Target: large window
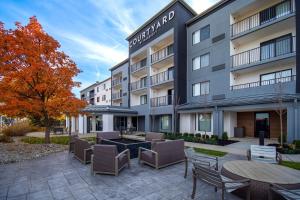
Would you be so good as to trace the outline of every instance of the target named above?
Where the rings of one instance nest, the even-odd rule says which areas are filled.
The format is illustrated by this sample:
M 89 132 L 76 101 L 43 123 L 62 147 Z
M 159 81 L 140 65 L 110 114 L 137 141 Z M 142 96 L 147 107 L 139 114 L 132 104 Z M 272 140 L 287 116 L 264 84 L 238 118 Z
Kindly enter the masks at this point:
M 103 131 L 103 124 L 102 115 L 98 115 L 100 116 L 96 116 L 96 131 Z
M 211 54 L 207 53 L 206 54 L 193 58 L 192 62 L 192 66 L 193 70 L 195 70 L 205 67 L 209 66 L 210 60 L 210 55 Z
M 146 82 L 147 84 L 146 80 L 147 82 L 147 77 L 144 77 L 140 79 L 140 87 L 142 88 L 147 86 Z
M 207 114 L 199 114 L 198 117 L 198 131 L 209 132 L 211 132 L 211 114 L 209 113 Z
M 200 41 L 200 30 L 196 30 L 198 31 L 193 32 L 192 37 L 192 43 L 193 45 L 199 43 Z
M 165 116 L 161 116 L 160 120 L 161 118 L 161 130 L 170 130 L 170 123 L 169 116 L 167 115 L 163 115 Z
M 105 101 L 106 99 L 106 95 L 103 95 L 102 97 L 102 101 Z
M 205 81 L 207 82 L 197 83 L 192 85 L 192 92 L 193 96 L 208 95 L 209 93 L 209 81 Z
M 210 38 L 210 25 L 208 25 L 200 29 L 200 41 L 206 40 L 206 39 Z
M 141 105 L 147 104 L 147 95 L 144 95 L 140 96 L 140 105 Z
M 274 84 L 280 82 L 286 82 L 291 81 L 292 75 L 292 69 L 287 69 L 289 70 L 285 70 L 271 73 L 268 74 L 264 74 L 260 76 L 261 85 L 267 85 Z
M 263 24 L 271 21 L 276 19 L 280 17 L 288 14 L 292 11 L 291 8 L 291 2 L 289 1 L 285 1 L 281 3 L 266 9 L 260 12 L 260 24 Z

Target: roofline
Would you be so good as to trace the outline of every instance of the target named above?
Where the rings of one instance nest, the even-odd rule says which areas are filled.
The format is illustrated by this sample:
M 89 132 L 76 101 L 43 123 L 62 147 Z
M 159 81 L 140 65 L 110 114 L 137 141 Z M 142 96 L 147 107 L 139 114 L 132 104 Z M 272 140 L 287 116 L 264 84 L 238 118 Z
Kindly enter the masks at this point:
M 95 83 L 94 83 L 91 85 L 90 85 L 87 87 L 81 90 L 80 89 L 80 93 L 89 88 L 94 86 L 98 84 L 97 82 Z
M 110 79 L 112 78 L 110 77 L 108 78 L 106 78 L 106 79 L 99 82 L 96 82 L 89 86 L 79 91 L 81 92 L 93 86 L 95 86 L 103 83 L 109 80 Z
M 99 82 L 95 82 L 98 84 L 101 84 L 109 80 L 110 78 L 111 80 L 111 76 Z
M 143 24 L 135 31 L 126 38 L 127 42 L 128 41 L 140 31 L 153 21 L 160 15 L 171 7 L 176 3 L 178 2 L 180 3 L 189 11 L 195 16 L 197 15 L 197 12 L 183 0 L 172 0 L 172 1 L 157 13 Z
M 119 67 L 129 61 L 129 58 L 126 59 L 119 63 L 109 69 L 111 71 L 118 68 Z
M 210 14 L 211 14 L 223 6 L 225 6 L 225 4 L 230 3 L 236 0 L 220 0 L 220 1 L 216 3 L 196 16 L 195 17 L 191 19 L 186 22 L 186 26 L 189 26 L 193 24 L 204 17 L 205 17 Z

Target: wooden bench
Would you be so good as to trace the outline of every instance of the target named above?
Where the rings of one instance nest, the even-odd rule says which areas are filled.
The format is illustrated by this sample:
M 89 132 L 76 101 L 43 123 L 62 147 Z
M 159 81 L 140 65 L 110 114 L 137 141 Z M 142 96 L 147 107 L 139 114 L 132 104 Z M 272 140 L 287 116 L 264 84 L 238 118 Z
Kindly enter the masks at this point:
M 276 147 L 272 146 L 265 146 L 255 145 L 251 145 L 250 150 L 247 151 L 247 154 L 248 160 L 258 161 L 260 162 L 276 164 L 280 163 L 282 159 L 281 156 L 281 154 L 276 151 Z

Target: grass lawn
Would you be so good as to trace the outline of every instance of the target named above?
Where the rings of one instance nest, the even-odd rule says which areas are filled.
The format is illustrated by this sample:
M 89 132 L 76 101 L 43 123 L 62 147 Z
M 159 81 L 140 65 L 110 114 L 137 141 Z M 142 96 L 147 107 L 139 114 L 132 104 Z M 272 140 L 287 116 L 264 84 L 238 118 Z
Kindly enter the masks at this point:
M 228 153 L 226 152 L 219 151 L 206 149 L 200 148 L 194 148 L 195 152 L 205 154 L 211 156 L 222 157 L 226 155 Z
M 51 136 L 50 139 L 51 143 L 55 144 L 68 145 L 69 143 L 69 136 Z M 40 137 L 33 137 L 27 136 L 21 139 L 21 141 L 25 143 L 32 144 L 41 144 L 45 143 L 45 139 Z M 85 138 L 81 138 L 90 142 L 96 142 L 96 137 L 83 137 Z
M 300 162 L 285 161 L 282 161 L 281 165 L 284 166 L 298 170 L 300 170 Z

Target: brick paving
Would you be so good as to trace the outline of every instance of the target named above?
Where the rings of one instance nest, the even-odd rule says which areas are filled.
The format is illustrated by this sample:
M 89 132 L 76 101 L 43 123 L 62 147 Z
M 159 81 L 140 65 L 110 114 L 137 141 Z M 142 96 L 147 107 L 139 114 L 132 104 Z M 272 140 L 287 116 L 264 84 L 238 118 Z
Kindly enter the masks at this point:
M 90 165 L 84 165 L 75 159 L 67 152 L 60 152 L 36 160 L 4 165 L 0 166 L 0 200 L 47 200 L 58 199 L 69 200 L 73 199 L 92 200 L 104 200 L 108 199 L 129 200 L 137 200 L 141 199 L 150 200 L 162 199 L 171 200 L 177 200 L 189 199 L 192 191 L 192 186 L 191 165 L 190 167 L 188 177 L 184 180 L 184 163 L 171 166 L 160 170 L 156 170 L 145 165 L 139 165 L 136 159 L 131 160 L 132 164 L 130 169 L 124 169 L 118 177 L 106 175 L 99 175 L 93 176 L 90 172 Z M 221 198 L 220 191 L 215 194 L 214 188 L 202 182 L 198 181 L 196 199 L 209 200 Z M 242 156 L 229 154 L 220 159 L 220 164 L 228 160 L 241 159 L 245 158 Z M 236 196 L 226 193 L 226 199 L 239 199 Z

